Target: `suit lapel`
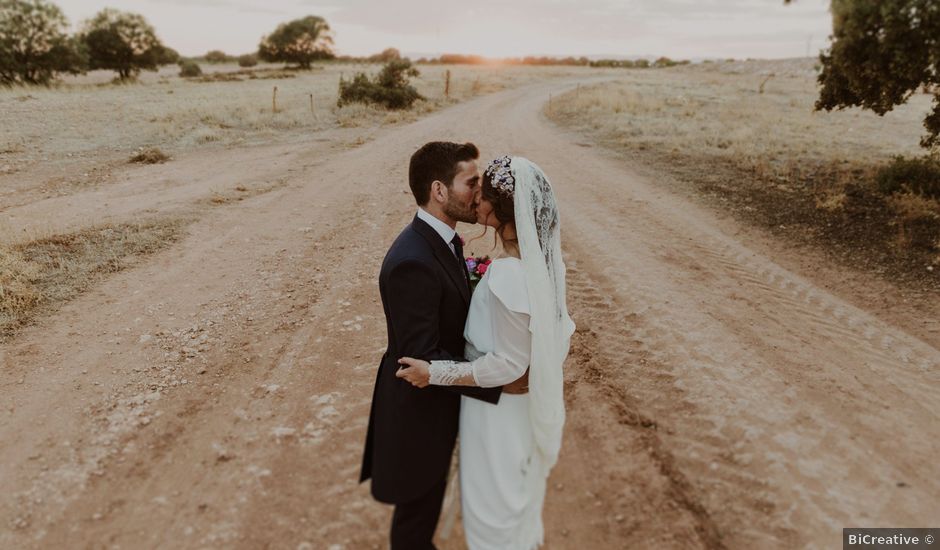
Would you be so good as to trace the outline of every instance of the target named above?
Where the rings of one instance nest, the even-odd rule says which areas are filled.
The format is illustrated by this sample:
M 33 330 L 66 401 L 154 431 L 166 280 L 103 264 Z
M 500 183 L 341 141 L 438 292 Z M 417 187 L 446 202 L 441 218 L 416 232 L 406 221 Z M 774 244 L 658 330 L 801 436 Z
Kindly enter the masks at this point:
M 428 224 L 416 216 L 411 225 L 429 244 L 438 262 L 440 263 L 451 280 L 457 287 L 464 301 L 469 305 L 470 297 L 470 292 L 468 278 L 466 273 L 460 273 L 460 265 L 456 260 L 455 255 L 436 231 Z

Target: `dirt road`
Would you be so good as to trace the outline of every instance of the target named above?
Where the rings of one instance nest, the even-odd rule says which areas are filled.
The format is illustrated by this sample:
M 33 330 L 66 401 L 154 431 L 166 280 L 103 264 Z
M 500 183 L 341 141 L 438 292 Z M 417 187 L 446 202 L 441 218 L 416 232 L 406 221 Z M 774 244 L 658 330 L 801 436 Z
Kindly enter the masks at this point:
M 382 548 L 391 510 L 370 500 L 367 486 L 356 484 L 374 373 L 386 341 L 375 277 L 385 249 L 414 213 L 406 188 L 406 160 L 413 150 L 430 139 L 475 140 L 486 159 L 505 153 L 524 155 L 543 167 L 560 195 L 571 313 L 578 325 L 566 373 L 569 416 L 561 459 L 550 481 L 546 518 L 548 548 L 836 548 L 844 526 L 929 526 L 939 519 L 940 351 L 926 342 L 778 265 L 772 257 L 748 246 L 746 235 L 546 123 L 540 113 L 548 93 L 564 86 L 547 83 L 478 98 L 403 127 L 386 129 L 355 149 L 286 145 L 180 159 L 166 169 L 281 179 L 275 190 L 213 209 L 190 227 L 190 236 L 136 268 L 116 275 L 27 330 L 0 351 L 0 548 Z M 134 212 L 132 177 L 116 186 L 124 213 Z M 166 181 L 157 201 L 172 202 L 175 187 Z M 161 177 L 159 167 L 150 167 L 140 186 Z M 462 549 L 458 532 L 441 546 Z M 193 193 L 192 181 L 180 184 L 181 194 Z M 482 253 L 486 237 L 469 248 Z

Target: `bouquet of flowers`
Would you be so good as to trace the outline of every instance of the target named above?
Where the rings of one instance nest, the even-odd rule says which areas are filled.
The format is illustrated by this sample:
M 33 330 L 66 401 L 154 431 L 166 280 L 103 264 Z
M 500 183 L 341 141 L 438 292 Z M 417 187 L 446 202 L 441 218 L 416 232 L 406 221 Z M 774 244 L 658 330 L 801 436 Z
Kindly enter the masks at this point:
M 474 290 L 477 284 L 483 277 L 492 261 L 489 256 L 484 256 L 480 257 L 466 257 L 466 263 L 470 276 L 471 289 Z

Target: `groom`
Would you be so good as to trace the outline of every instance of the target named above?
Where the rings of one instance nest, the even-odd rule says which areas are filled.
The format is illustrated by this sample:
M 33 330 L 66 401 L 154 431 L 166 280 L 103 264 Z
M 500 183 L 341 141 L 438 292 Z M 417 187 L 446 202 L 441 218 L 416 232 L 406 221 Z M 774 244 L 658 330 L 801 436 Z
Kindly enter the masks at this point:
M 462 359 L 465 342 L 463 336 L 471 292 L 461 241 L 455 230 L 456 222 L 475 223 L 481 178 L 476 161 L 480 153 L 472 143 L 428 142 L 412 155 L 409 168 L 409 185 L 419 208 L 411 224 L 402 231 L 388 251 L 380 271 L 379 284 L 388 330 L 388 348 L 379 365 L 373 396 L 360 481 L 372 479 L 371 490 L 375 500 L 395 505 L 390 534 L 391 550 L 434 550 L 432 540 L 441 510 L 450 463 L 458 431 L 460 394 L 496 404 L 502 389 L 436 385 L 422 390 L 395 376 L 399 357 L 407 356 L 429 360 Z M 507 392 L 517 391 L 507 385 Z

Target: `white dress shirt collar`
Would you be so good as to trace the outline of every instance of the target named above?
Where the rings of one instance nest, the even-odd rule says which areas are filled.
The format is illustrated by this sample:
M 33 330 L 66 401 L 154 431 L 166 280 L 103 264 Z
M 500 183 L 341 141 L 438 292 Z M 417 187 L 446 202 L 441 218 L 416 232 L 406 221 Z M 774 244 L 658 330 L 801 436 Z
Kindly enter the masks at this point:
M 451 241 L 456 233 L 456 231 L 444 222 L 429 213 L 421 207 L 418 207 L 418 211 L 417 214 L 418 218 L 430 225 L 441 237 L 452 251 L 456 254 L 453 245 Z

